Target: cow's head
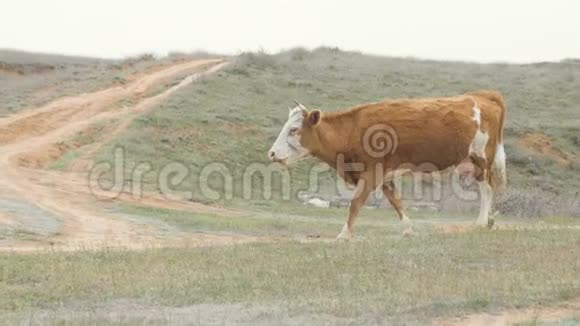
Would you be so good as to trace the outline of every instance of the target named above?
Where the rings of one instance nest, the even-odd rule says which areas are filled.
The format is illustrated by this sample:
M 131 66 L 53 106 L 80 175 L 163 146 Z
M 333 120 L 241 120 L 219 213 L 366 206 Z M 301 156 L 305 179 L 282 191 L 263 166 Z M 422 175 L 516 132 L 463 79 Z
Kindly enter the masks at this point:
M 308 156 L 311 152 L 309 144 L 312 132 L 312 127 L 318 123 L 321 113 L 317 110 L 310 112 L 301 104 L 297 102 L 295 108 L 289 108 L 289 113 L 288 120 L 282 129 L 276 140 L 269 151 L 268 156 L 271 161 L 280 163 L 287 165 L 297 161 Z

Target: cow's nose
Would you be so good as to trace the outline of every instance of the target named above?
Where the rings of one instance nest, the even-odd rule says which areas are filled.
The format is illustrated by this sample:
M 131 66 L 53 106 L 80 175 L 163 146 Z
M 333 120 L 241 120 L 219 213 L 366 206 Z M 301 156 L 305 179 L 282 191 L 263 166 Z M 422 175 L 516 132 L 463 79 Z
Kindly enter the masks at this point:
M 271 150 L 270 150 L 268 154 L 268 156 L 270 160 L 274 160 L 276 156 L 276 155 L 275 151 Z

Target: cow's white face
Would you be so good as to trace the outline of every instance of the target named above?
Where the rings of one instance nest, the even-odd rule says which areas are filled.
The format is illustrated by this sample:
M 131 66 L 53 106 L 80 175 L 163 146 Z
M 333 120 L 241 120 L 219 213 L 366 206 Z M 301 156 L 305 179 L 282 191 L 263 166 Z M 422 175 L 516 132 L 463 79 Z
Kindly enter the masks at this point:
M 290 109 L 288 120 L 282 129 L 279 135 L 269 151 L 268 156 L 271 161 L 280 163 L 287 165 L 292 163 L 308 155 L 308 151 L 300 144 L 300 138 L 301 130 L 305 113 L 307 112 L 305 107 L 298 103 L 297 106 Z

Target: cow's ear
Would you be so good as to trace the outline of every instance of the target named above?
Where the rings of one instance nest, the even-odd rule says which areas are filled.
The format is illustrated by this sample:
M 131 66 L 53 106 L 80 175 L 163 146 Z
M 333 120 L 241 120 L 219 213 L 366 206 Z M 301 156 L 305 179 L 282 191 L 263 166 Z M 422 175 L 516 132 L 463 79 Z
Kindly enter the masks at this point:
M 309 124 L 313 126 L 319 123 L 321 115 L 321 111 L 319 110 L 314 110 L 310 112 L 308 116 L 308 120 Z

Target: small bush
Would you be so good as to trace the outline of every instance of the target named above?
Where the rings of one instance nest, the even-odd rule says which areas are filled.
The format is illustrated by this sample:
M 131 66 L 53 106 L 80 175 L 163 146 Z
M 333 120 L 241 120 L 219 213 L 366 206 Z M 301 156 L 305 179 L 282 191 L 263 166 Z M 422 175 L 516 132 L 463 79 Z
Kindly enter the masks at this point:
M 248 52 L 240 55 L 237 63 L 241 66 L 245 66 L 260 70 L 264 70 L 269 69 L 276 67 L 276 63 L 274 58 L 266 53 L 262 52 L 254 53 Z
M 249 77 L 250 75 L 250 73 L 247 68 L 240 66 L 236 66 L 229 70 L 229 71 L 231 74 L 238 75 L 245 77 Z
M 293 61 L 301 61 L 305 59 L 309 54 L 310 52 L 304 48 L 300 47 L 298 48 L 296 48 L 289 51 L 290 56 Z
M 495 205 L 495 209 L 503 215 L 515 217 L 527 217 L 536 218 L 548 215 L 548 205 L 555 199 L 554 195 L 549 196 L 545 193 L 539 190 L 528 189 L 524 190 L 518 189 L 516 190 L 509 190 L 499 196 L 496 196 Z
M 578 194 L 571 196 L 546 191 L 536 188 L 526 188 L 524 189 L 509 189 L 504 193 L 496 196 L 495 203 L 495 209 L 503 215 L 512 217 L 535 218 L 554 216 L 569 216 L 576 217 L 580 216 L 580 204 L 578 200 Z
M 150 53 L 144 53 L 146 54 L 142 54 L 126 58 L 121 61 L 121 65 L 130 66 L 136 65 L 137 64 L 141 62 L 155 61 L 156 60 L 154 55 Z

